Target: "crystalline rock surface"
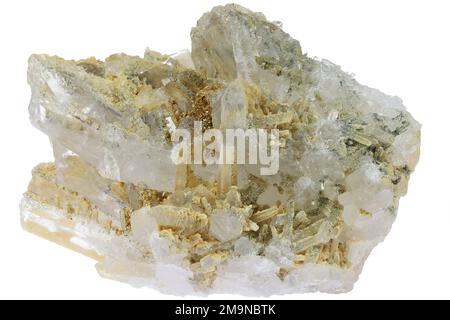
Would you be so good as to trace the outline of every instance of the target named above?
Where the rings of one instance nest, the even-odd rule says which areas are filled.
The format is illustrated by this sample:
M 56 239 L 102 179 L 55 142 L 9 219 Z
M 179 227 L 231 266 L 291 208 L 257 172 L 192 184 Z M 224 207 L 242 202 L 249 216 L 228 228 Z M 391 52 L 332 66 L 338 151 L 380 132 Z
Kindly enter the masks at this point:
M 21 203 L 21 219 L 24 229 L 98 260 L 97 269 L 102 276 L 179 295 L 191 294 L 232 293 L 254 296 L 318 291 L 338 293 L 351 290 L 370 252 L 387 235 L 396 216 L 399 200 L 407 192 L 408 180 L 418 161 L 420 142 L 420 126 L 405 109 L 401 100 L 357 83 L 354 78 L 329 61 L 310 58 L 303 53 L 299 43 L 282 30 L 279 23 L 270 23 L 262 14 L 232 4 L 218 7 L 203 15 L 191 32 L 192 50 L 168 56 L 147 49 L 143 58 L 116 53 L 102 61 L 92 58 L 76 61 L 45 55 L 32 55 L 29 60 L 28 79 L 32 92 L 29 113 L 32 124 L 50 137 L 54 152 L 54 163 L 39 164 L 33 171 L 32 179 Z M 202 121 L 205 128 L 252 128 L 279 129 L 281 133 L 279 171 L 274 175 L 261 175 L 254 165 L 176 165 L 170 158 L 173 145 L 169 135 L 174 128 L 193 129 L 194 121 Z

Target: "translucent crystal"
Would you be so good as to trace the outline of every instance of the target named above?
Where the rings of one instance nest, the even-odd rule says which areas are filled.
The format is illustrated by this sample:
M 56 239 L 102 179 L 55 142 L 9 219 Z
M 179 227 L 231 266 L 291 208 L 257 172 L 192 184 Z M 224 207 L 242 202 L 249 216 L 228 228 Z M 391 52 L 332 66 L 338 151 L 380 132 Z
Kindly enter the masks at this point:
M 400 99 L 362 85 L 330 61 L 313 59 L 302 53 L 299 42 L 283 31 L 279 22 L 268 22 L 262 14 L 232 4 L 217 7 L 202 16 L 191 32 L 192 54 L 187 50 L 171 55 L 164 55 L 147 49 L 143 58 L 116 53 L 102 62 L 93 58 L 73 62 L 45 55 L 32 55 L 29 60 L 28 78 L 32 93 L 29 111 L 32 124 L 49 136 L 53 147 L 55 162 L 37 165 L 21 204 L 21 219 L 25 229 L 98 260 L 97 269 L 102 276 L 140 286 L 150 286 L 170 294 L 237 293 L 247 295 L 268 295 L 316 291 L 339 293 L 351 290 L 370 252 L 387 235 L 396 216 L 400 197 L 406 194 L 409 178 L 418 161 L 420 150 L 420 126 L 406 110 Z M 278 130 L 279 170 L 273 175 L 261 174 L 261 164 L 175 163 L 172 159 L 173 142 L 170 135 L 178 129 L 185 129 L 192 134 L 196 131 L 239 129 Z M 214 148 L 206 146 L 207 153 L 214 154 Z M 207 143 L 200 138 L 201 148 Z
M 236 215 L 230 210 L 224 209 L 220 209 L 214 211 L 211 215 L 210 220 L 210 224 L 209 233 L 215 238 L 222 242 L 229 241 L 235 239 L 241 235 L 243 228 L 243 221 Z

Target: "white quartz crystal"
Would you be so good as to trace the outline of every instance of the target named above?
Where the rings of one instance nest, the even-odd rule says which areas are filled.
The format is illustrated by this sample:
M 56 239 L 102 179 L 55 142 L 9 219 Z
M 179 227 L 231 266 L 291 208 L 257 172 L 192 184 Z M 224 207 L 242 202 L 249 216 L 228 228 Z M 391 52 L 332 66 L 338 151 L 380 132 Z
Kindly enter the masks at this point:
M 209 220 L 210 220 L 209 232 L 213 237 L 222 242 L 226 242 L 235 239 L 241 235 L 243 228 L 243 222 L 241 218 L 228 209 L 217 209 L 213 211 Z
M 196 294 L 229 293 L 256 296 L 317 291 L 339 293 L 351 290 L 370 252 L 387 235 L 396 216 L 400 197 L 406 194 L 409 177 L 417 163 L 420 151 L 420 126 L 406 110 L 400 99 L 362 85 L 330 61 L 313 59 L 302 53 L 300 44 L 281 29 L 280 24 L 267 21 L 262 15 L 233 4 L 217 7 L 202 16 L 191 32 L 192 54 L 186 50 L 170 56 L 147 50 L 143 58 L 116 53 L 102 62 L 93 58 L 76 61 L 45 55 L 32 55 L 29 61 L 28 78 L 32 91 L 29 113 L 32 124 L 49 136 L 53 147 L 55 162 L 37 165 L 20 207 L 24 229 L 96 259 L 98 271 L 102 276 L 139 286 L 149 286 L 170 294 Z M 171 154 L 174 144 L 170 135 L 177 129 L 186 129 L 192 133 L 201 120 L 203 131 L 214 128 L 223 133 L 228 129 L 278 129 L 279 169 L 274 175 L 261 174 L 261 164 L 180 164 L 172 161 Z

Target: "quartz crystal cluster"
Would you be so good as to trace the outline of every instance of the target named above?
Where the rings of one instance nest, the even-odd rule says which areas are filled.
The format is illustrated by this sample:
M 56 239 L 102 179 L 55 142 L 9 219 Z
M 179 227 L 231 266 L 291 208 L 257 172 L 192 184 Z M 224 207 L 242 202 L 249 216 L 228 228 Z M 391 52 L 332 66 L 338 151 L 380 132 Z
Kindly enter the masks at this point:
M 299 43 L 282 30 L 280 24 L 269 22 L 262 14 L 231 4 L 218 7 L 203 15 L 191 32 L 192 50 L 170 56 L 147 50 L 143 58 L 116 53 L 102 61 L 92 58 L 76 61 L 45 55 L 32 55 L 29 60 L 28 79 L 32 92 L 29 114 L 33 125 L 50 137 L 55 162 L 40 164 L 33 170 L 32 179 L 21 203 L 21 218 L 24 229 L 96 259 L 98 272 L 103 276 L 138 286 L 149 286 L 171 294 L 235 293 L 253 296 L 318 291 L 336 293 L 351 290 L 370 252 L 387 235 L 395 218 L 400 197 L 406 193 L 409 177 L 419 158 L 420 126 L 405 109 L 401 100 L 360 84 L 330 61 L 313 59 L 303 53 Z M 173 146 L 170 135 L 175 128 L 193 130 L 195 121 L 202 121 L 204 128 L 278 129 L 280 133 L 279 170 L 275 175 L 261 175 L 257 165 L 229 165 L 175 164 L 170 157 Z

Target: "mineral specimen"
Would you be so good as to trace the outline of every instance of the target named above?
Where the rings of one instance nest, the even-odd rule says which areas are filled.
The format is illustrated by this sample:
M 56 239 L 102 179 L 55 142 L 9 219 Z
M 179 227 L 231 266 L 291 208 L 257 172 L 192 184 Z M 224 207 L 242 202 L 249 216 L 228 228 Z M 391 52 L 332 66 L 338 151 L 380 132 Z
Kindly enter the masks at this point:
M 395 218 L 400 197 L 406 193 L 409 177 L 419 158 L 420 126 L 405 109 L 401 100 L 357 83 L 354 78 L 329 61 L 312 59 L 303 54 L 299 43 L 282 30 L 279 24 L 269 22 L 263 15 L 233 4 L 217 7 L 202 16 L 191 32 L 192 50 L 169 56 L 147 50 L 143 58 L 121 54 L 112 55 L 103 62 L 94 58 L 78 61 L 69 61 L 45 55 L 32 55 L 29 61 L 28 80 L 33 91 L 29 111 L 32 124 L 49 136 L 53 147 L 55 162 L 37 165 L 21 205 L 22 223 L 25 229 L 94 258 L 100 275 L 139 286 L 150 286 L 171 294 L 239 293 L 245 295 L 266 295 L 318 291 L 339 293 L 351 289 L 372 249 L 386 236 Z M 276 149 L 278 153 L 276 174 L 263 174 L 261 163 L 176 163 L 172 156 L 175 143 L 171 136 L 178 128 L 194 133 L 199 122 L 201 134 L 216 128 L 215 138 L 228 129 L 277 131 Z M 204 138 L 193 136 L 204 152 L 215 154 Z

